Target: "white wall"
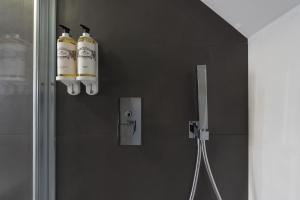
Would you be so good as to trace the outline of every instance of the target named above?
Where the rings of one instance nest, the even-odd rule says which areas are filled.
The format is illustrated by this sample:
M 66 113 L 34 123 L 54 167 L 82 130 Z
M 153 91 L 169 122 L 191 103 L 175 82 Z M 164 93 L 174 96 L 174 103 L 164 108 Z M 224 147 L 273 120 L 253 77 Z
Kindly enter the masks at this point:
M 300 3 L 300 0 L 201 0 L 223 18 L 243 34 L 247 37 L 249 37 L 272 21 L 296 6 Z
M 250 132 L 249 155 L 250 159 L 249 176 L 250 180 L 249 189 L 249 200 L 300 200 L 300 6 L 298 6 L 257 33 L 249 39 L 249 92 Z

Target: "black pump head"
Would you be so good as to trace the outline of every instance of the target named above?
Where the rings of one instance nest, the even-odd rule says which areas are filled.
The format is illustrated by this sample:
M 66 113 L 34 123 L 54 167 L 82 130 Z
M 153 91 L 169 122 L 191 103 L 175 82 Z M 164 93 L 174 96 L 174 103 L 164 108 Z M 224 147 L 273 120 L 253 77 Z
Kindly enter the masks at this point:
M 70 32 L 70 28 L 69 28 L 65 26 L 60 24 L 59 26 L 64 30 L 64 33 L 69 33 Z
M 90 28 L 89 28 L 86 26 L 82 24 L 79 25 L 84 29 L 85 34 L 86 33 L 89 33 L 90 32 Z

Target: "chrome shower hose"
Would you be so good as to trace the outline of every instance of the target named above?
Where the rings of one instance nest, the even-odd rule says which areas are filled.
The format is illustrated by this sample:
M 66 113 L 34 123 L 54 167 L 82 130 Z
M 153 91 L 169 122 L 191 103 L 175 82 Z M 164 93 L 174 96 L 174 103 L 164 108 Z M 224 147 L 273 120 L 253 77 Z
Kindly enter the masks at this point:
M 217 198 L 217 200 L 222 200 L 222 198 L 220 194 L 214 179 L 210 166 L 208 159 L 206 148 L 206 145 L 204 140 L 200 140 L 200 138 L 197 138 L 197 158 L 194 176 L 193 183 L 190 195 L 189 200 L 194 200 L 199 174 L 200 167 L 201 161 L 201 154 L 203 154 L 203 158 L 207 173 L 211 184 L 214 192 Z

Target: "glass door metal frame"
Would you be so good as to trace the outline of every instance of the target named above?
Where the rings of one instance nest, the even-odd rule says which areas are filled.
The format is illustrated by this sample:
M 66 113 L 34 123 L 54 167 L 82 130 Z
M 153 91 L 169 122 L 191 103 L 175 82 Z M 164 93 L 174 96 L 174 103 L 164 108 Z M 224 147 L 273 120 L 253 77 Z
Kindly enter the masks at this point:
M 56 63 L 56 0 L 34 0 L 34 33 L 33 68 L 33 139 L 33 187 L 32 194 L 33 200 L 55 200 L 55 145 L 55 85 Z

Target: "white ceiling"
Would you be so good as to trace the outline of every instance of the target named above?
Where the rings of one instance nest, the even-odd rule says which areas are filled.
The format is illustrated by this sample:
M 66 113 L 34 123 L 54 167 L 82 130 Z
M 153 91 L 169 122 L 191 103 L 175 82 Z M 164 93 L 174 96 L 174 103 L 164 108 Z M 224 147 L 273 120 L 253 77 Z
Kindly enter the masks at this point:
M 294 7 L 300 4 L 300 0 L 200 0 L 212 9 L 223 18 L 238 30 L 247 37 L 249 37 L 274 20 Z

